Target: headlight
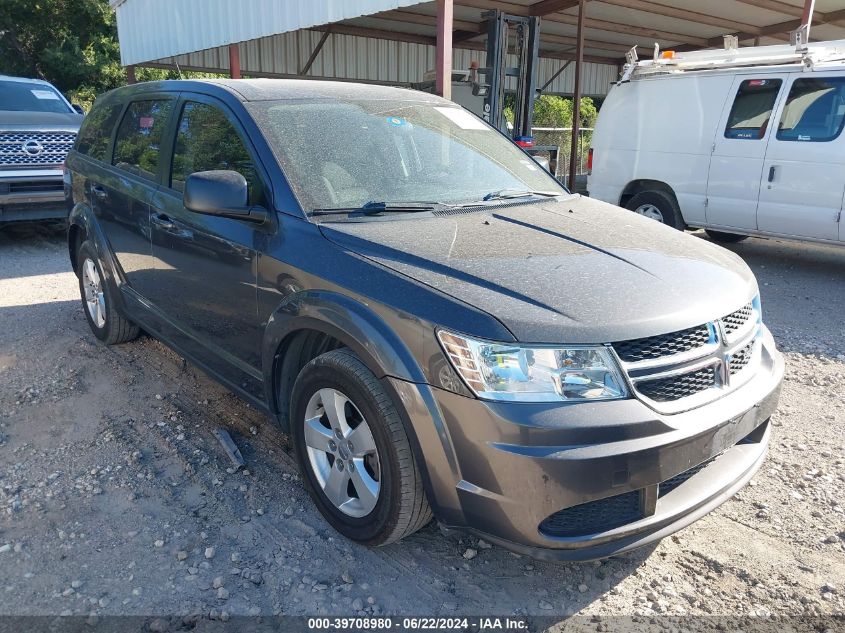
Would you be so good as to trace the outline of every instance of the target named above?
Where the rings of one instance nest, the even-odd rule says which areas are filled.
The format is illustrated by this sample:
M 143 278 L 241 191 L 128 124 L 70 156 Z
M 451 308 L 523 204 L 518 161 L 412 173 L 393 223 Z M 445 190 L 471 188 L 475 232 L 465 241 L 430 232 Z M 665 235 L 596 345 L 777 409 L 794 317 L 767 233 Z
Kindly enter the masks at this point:
M 568 347 L 526 346 L 479 341 L 440 330 L 438 337 L 451 363 L 470 389 L 482 399 L 534 402 L 604 400 L 625 398 L 628 394 L 620 370 L 608 349 L 601 346 L 572 346 Z

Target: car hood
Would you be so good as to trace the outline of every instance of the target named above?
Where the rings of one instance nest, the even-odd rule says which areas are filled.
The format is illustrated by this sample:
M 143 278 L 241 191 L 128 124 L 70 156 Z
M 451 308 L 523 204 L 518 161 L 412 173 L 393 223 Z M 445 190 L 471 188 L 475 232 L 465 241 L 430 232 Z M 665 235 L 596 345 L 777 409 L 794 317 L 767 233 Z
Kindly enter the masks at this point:
M 11 111 L 0 111 L 0 129 L 39 130 L 59 129 L 66 130 L 78 130 L 84 118 L 82 114 L 74 113 L 33 112 Z
M 545 343 L 589 343 L 610 342 L 674 331 L 719 318 L 746 304 L 758 290 L 753 274 L 739 257 L 721 247 L 605 203 L 578 196 L 526 204 L 499 205 L 466 213 L 450 212 L 441 215 L 398 219 L 394 216 L 320 225 L 325 236 L 338 245 L 483 310 L 500 320 L 519 341 Z

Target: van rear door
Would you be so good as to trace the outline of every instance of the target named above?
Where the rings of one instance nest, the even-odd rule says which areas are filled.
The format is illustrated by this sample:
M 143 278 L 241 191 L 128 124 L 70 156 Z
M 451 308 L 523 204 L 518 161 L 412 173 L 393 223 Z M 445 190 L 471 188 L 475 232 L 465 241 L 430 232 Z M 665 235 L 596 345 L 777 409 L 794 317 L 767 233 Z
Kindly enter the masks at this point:
M 741 75 L 736 77 L 715 135 L 708 177 L 706 219 L 708 226 L 744 229 L 757 229 L 757 207 L 767 143 L 773 132 L 770 120 L 782 91 L 787 75 L 765 73 L 759 76 Z
M 845 190 L 845 139 L 842 134 L 845 117 L 845 72 L 794 73 L 787 85 L 788 93 L 783 105 L 779 108 L 778 125 L 773 127 L 763 167 L 757 218 L 759 231 L 790 236 L 837 240 L 839 236 L 839 222 Z

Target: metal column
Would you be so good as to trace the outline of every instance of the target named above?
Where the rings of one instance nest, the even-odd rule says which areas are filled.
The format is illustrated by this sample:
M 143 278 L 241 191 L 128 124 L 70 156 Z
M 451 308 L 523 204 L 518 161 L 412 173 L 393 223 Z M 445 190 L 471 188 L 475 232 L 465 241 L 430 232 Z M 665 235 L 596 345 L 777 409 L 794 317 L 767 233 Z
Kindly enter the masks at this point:
M 229 53 L 230 77 L 234 79 L 241 79 L 241 72 L 239 54 L 239 47 L 237 43 L 229 44 Z
M 436 8 L 437 12 L 436 58 L 435 73 L 435 90 L 437 94 L 447 99 L 451 99 L 452 75 L 452 65 L 453 4 L 453 0 L 437 0 Z
M 572 135 L 570 155 L 570 165 L 568 183 L 568 187 L 571 192 L 575 190 L 576 179 L 580 120 L 581 74 L 583 63 L 584 35 L 584 27 L 586 0 L 580 0 L 577 27 L 577 39 L 575 57 L 575 72 L 574 81 Z

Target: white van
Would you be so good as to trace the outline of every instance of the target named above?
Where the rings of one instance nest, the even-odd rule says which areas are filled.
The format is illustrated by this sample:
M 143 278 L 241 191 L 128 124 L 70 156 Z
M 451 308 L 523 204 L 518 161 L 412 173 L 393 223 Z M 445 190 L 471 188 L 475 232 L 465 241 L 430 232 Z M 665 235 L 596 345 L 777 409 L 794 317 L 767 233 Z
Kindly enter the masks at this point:
M 681 229 L 688 227 L 703 228 L 716 240 L 738 241 L 749 235 L 771 236 L 845 244 L 845 223 L 841 223 L 845 180 L 845 41 L 793 45 L 721 49 L 678 54 L 667 51 L 646 62 L 630 59 L 620 82 L 612 88 L 601 109 L 592 140 L 589 194 Z

